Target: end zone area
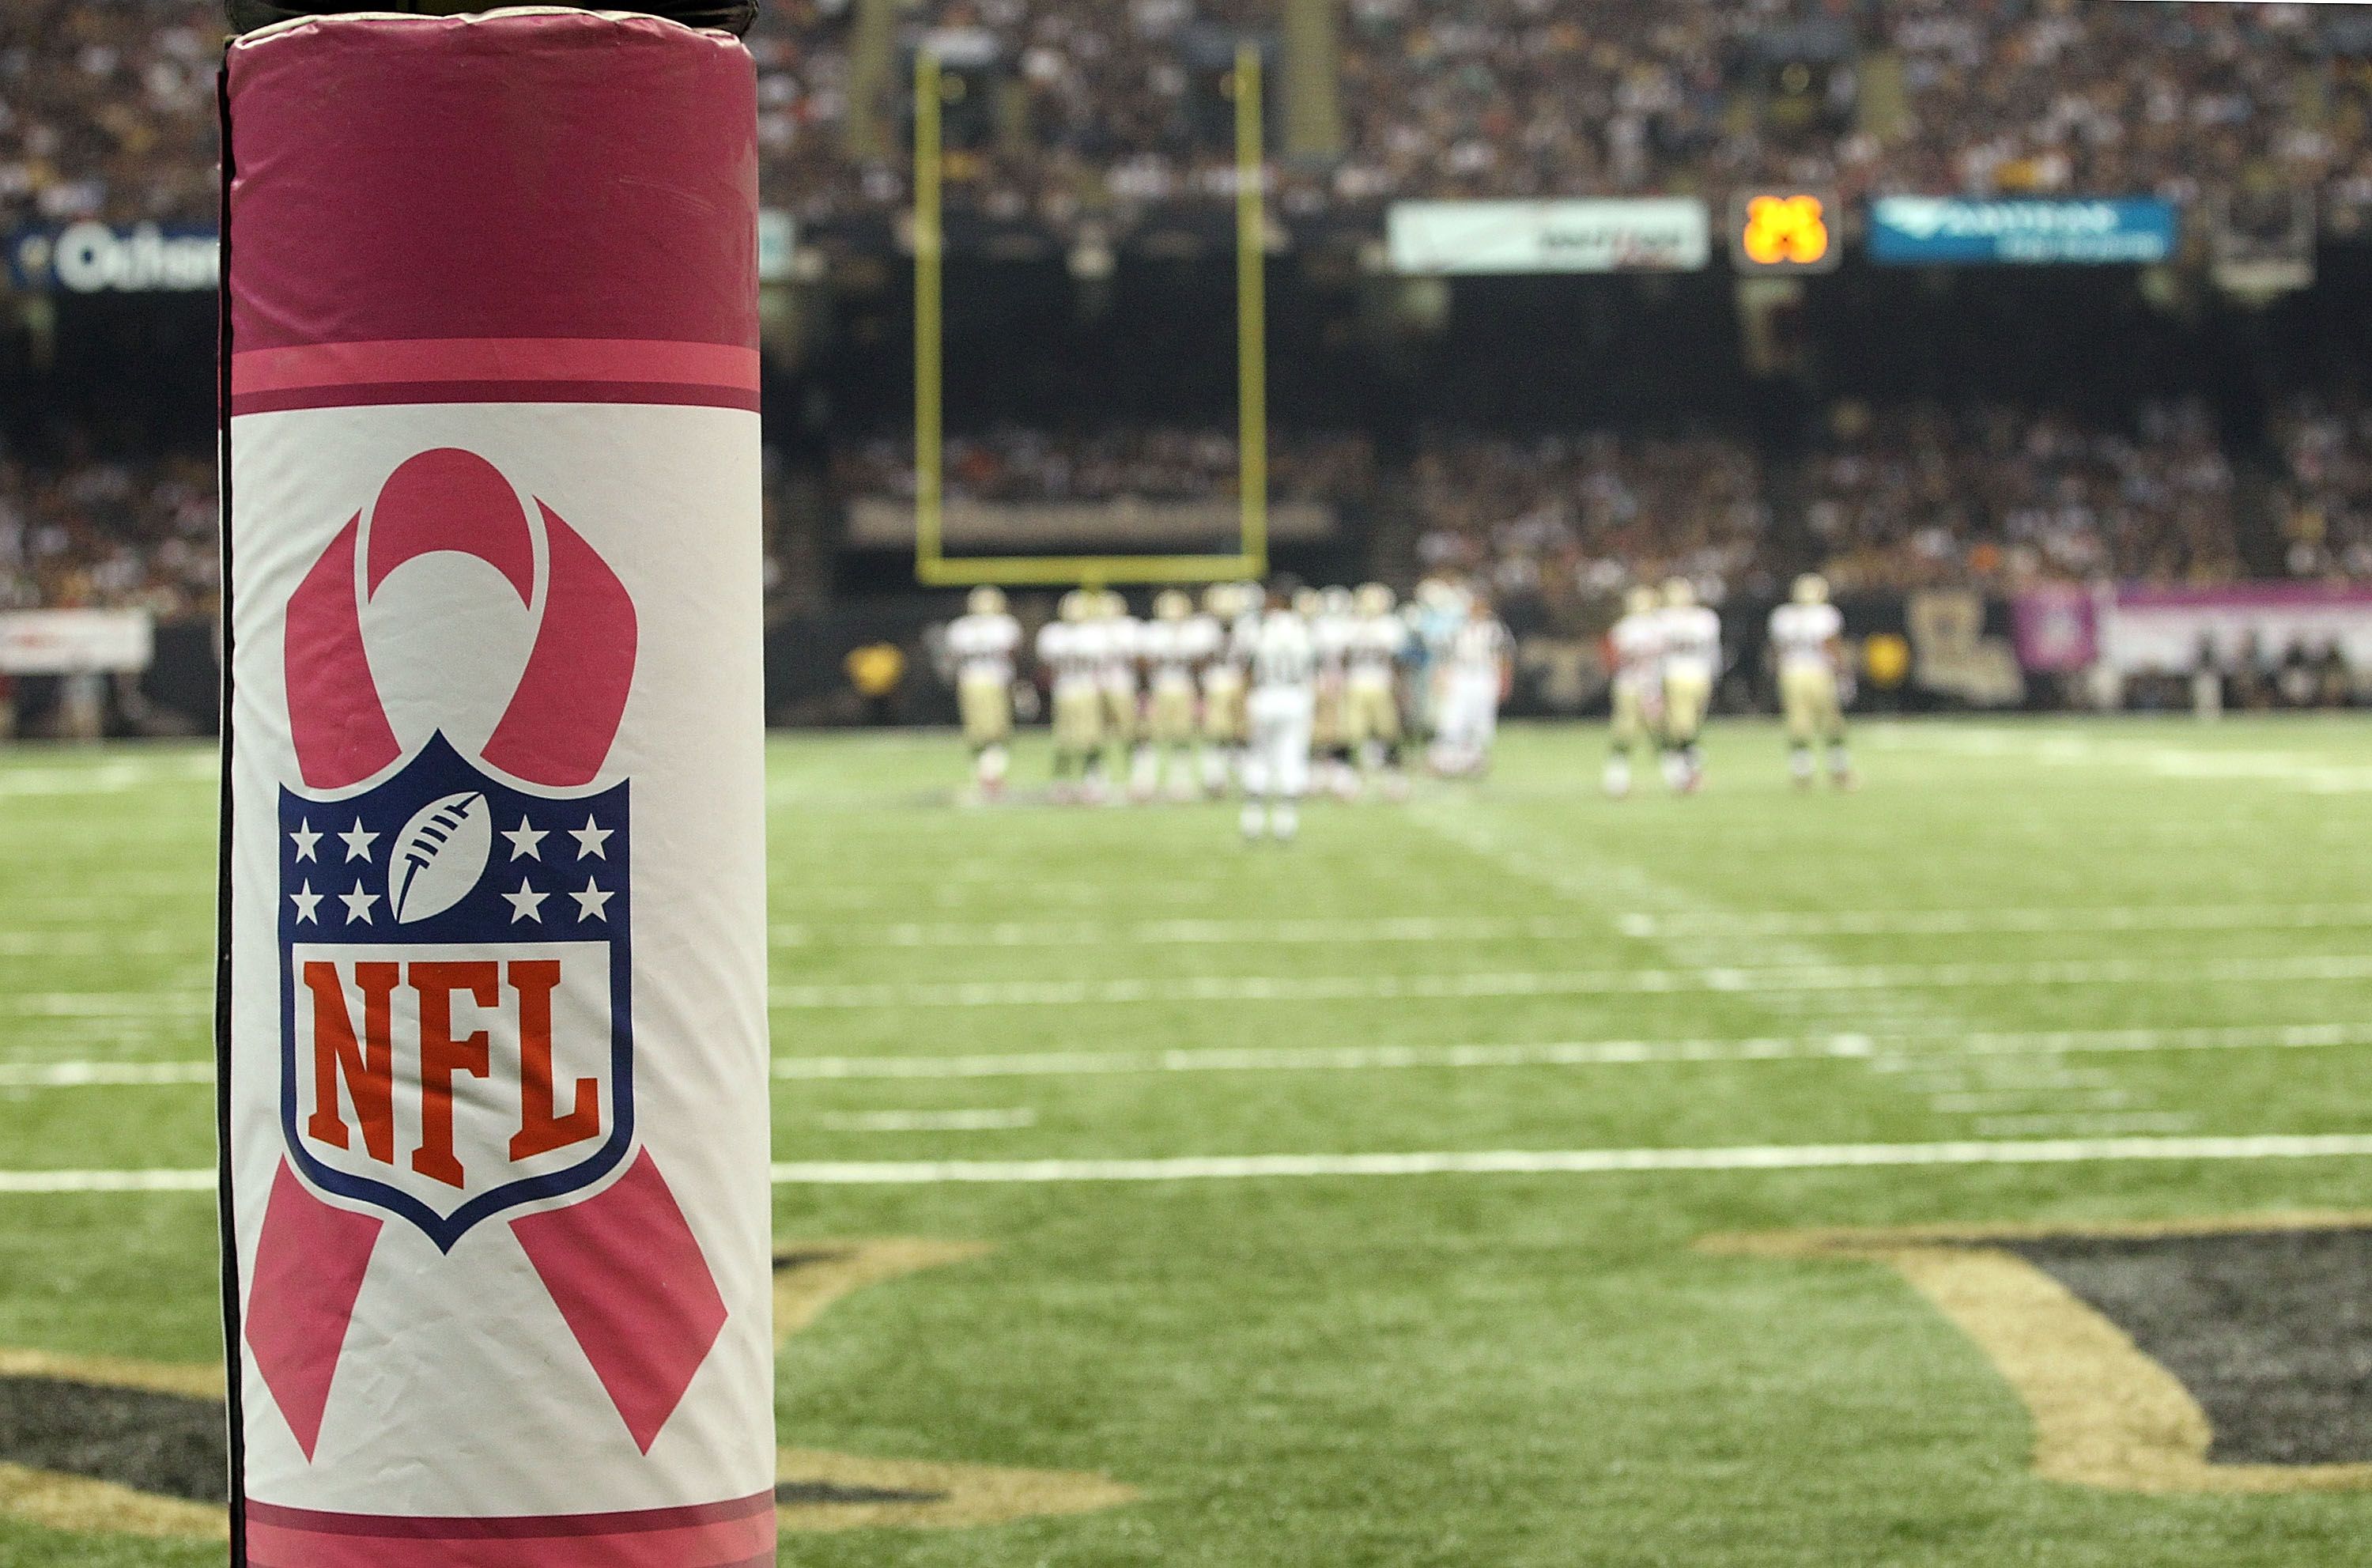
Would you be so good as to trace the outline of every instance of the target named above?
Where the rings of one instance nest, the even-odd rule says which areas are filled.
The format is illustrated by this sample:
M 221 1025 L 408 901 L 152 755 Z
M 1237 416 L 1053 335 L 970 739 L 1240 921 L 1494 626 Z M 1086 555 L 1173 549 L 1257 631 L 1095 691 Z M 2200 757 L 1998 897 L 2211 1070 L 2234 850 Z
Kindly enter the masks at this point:
M 2119 1488 L 2055 1469 L 2032 1392 L 1891 1253 L 1955 1248 L 2012 1257 L 2104 1322 L 2210 1420 L 2197 1466 L 2348 1468 L 2372 1401 L 2358 1234 L 2372 1106 L 2372 734 L 2341 723 L 2046 722 L 1866 725 L 1859 795 L 1794 794 L 1775 727 L 1717 726 L 1705 795 L 1599 799 L 1598 729 L 1512 726 L 1487 783 L 1422 787 L 1406 805 L 1311 806 L 1299 844 L 1244 850 L 1227 807 L 960 808 L 961 751 L 950 737 L 894 732 L 778 738 L 771 757 L 778 1300 L 792 1305 L 778 1366 L 786 1562 L 851 1564 L 2283 1563 L 2348 1561 L 2372 1527 L 2372 1492 Z M 203 1171 L 214 1156 L 206 1075 L 213 805 L 206 753 L 148 749 L 0 751 L 0 1560 L 30 1565 L 208 1563 L 221 1547 L 76 1481 L 197 1505 L 193 1414 L 140 1368 L 198 1366 L 217 1354 L 211 1201 L 203 1191 L 77 1191 L 69 1175 Z M 2162 1238 L 2299 1233 L 2309 1211 L 2320 1249 L 2279 1281 L 2299 1315 L 2341 1325 L 2303 1352 L 2246 1308 L 2263 1258 Z M 1478 1168 L 1506 1154 L 1568 1156 L 1561 1169 Z M 1151 1179 L 1043 1179 L 1125 1163 Z M 1798 1169 L 1744 1151 L 1838 1150 Z M 1819 1230 L 1820 1243 L 1704 1244 Z M 1016 782 L 1045 771 L 1025 742 Z

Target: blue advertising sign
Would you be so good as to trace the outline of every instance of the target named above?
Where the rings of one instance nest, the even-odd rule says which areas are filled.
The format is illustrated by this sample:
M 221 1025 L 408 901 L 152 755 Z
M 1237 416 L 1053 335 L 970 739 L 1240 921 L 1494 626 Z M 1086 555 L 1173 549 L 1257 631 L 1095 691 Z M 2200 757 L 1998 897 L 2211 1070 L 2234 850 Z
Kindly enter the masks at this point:
M 2176 250 L 2179 217 L 2173 203 L 2154 199 L 2041 199 L 1981 200 L 1917 196 L 1876 198 L 1869 206 L 1868 258 L 1877 264 L 2155 263 L 2169 260 Z

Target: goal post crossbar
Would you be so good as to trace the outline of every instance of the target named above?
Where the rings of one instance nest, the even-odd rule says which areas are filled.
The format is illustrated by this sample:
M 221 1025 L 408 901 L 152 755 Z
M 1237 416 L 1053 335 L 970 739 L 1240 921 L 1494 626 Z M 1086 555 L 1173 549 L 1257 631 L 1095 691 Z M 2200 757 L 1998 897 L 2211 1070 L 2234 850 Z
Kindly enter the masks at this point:
M 1236 163 L 1237 342 L 1238 366 L 1238 539 L 1234 553 L 1034 555 L 948 555 L 944 547 L 944 356 L 941 72 L 936 57 L 920 50 L 914 61 L 914 283 L 915 572 L 918 582 L 930 587 L 1170 584 L 1262 578 L 1267 573 L 1267 452 L 1262 88 L 1260 52 L 1249 41 L 1238 47 L 1233 73 Z

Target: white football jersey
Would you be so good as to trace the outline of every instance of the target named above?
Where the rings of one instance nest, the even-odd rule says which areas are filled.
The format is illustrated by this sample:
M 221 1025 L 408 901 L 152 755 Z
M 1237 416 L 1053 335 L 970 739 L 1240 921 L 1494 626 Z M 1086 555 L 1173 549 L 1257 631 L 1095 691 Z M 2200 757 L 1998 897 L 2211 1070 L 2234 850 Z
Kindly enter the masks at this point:
M 1663 645 L 1662 668 L 1666 679 L 1677 676 L 1711 681 L 1718 675 L 1721 658 L 1719 618 L 1714 610 L 1702 605 L 1669 606 L 1658 612 Z
M 1253 684 L 1262 688 L 1302 688 L 1314 683 L 1319 657 L 1310 628 L 1301 616 L 1289 610 L 1277 610 L 1262 614 L 1250 634 L 1249 650 Z
M 1504 624 L 1495 618 L 1470 619 L 1461 624 L 1450 637 L 1447 656 L 1449 670 L 1455 675 L 1477 677 L 1487 673 L 1496 680 L 1503 661 L 1513 655 L 1513 638 Z
M 1311 621 L 1309 628 L 1320 677 L 1331 680 L 1341 679 L 1357 622 L 1350 617 L 1322 612 Z
M 1201 631 L 1193 620 L 1176 621 L 1154 621 L 1141 624 L 1136 646 L 1145 667 L 1150 684 L 1157 690 L 1173 690 L 1192 687 L 1194 669 L 1204 656 Z M 1211 623 L 1210 630 L 1215 635 L 1215 623 Z
M 1014 676 L 1014 658 L 1022 640 L 1019 623 L 1013 616 L 1002 612 L 994 614 L 966 614 L 949 624 L 947 636 L 948 651 L 956 663 L 959 682 L 993 681 L 999 685 L 1009 685 Z
M 1036 648 L 1039 661 L 1050 670 L 1055 690 L 1094 688 L 1107 658 L 1103 623 L 1049 621 L 1040 632 Z
M 1347 643 L 1348 678 L 1351 684 L 1366 687 L 1389 687 L 1395 668 L 1412 639 L 1408 625 L 1398 614 L 1388 612 L 1360 618 L 1351 622 Z
M 1779 669 L 1784 672 L 1808 669 L 1833 675 L 1835 668 L 1829 645 L 1843 633 L 1842 615 L 1832 603 L 1807 604 L 1786 603 L 1773 610 L 1770 619 L 1770 636 L 1775 651 Z
M 1652 685 L 1660 679 L 1660 663 L 1665 650 L 1660 611 L 1649 611 L 1625 613 L 1616 621 L 1610 633 L 1617 666 L 1615 676 L 1635 689 Z
M 1123 614 L 1094 623 L 1103 633 L 1101 681 L 1108 690 L 1133 692 L 1136 688 L 1136 661 L 1141 656 L 1145 623 Z

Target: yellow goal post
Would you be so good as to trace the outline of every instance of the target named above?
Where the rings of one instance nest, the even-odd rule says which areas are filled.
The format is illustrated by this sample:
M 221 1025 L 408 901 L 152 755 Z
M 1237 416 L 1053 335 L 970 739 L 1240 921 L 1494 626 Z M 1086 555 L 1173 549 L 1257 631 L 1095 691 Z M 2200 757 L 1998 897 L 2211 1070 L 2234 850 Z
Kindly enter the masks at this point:
M 925 586 L 1172 584 L 1262 578 L 1267 569 L 1267 450 L 1262 89 L 1260 51 L 1247 41 L 1238 47 L 1232 76 L 1235 117 L 1239 494 L 1238 551 L 1233 554 L 948 555 L 944 552 L 943 292 L 941 68 L 928 50 L 918 51 L 914 62 L 913 174 L 915 510 L 916 579 Z

